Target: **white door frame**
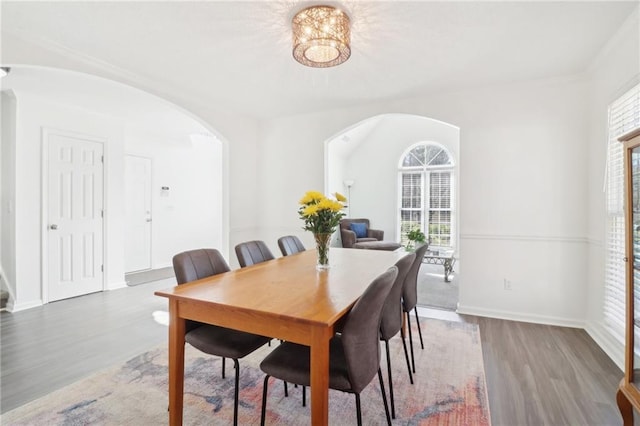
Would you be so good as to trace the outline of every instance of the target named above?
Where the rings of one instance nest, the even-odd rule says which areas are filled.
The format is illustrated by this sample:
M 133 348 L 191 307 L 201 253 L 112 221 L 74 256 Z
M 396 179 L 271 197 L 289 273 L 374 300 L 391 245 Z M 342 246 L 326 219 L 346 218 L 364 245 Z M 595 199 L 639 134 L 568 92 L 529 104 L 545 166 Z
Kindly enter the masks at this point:
M 107 162 L 106 157 L 107 139 L 77 132 L 46 127 L 42 127 L 41 138 L 42 143 L 41 170 L 41 241 L 41 284 L 42 304 L 49 303 L 49 269 L 48 265 L 49 257 L 48 253 L 49 241 L 49 232 L 48 228 L 49 220 L 48 214 L 49 198 L 48 190 L 49 186 L 49 139 L 51 135 L 56 135 L 73 138 L 78 138 L 99 143 L 103 145 L 103 166 L 102 170 L 103 180 L 102 202 L 103 208 L 102 233 L 103 257 L 102 290 L 105 291 L 106 281 L 107 260 L 106 241 L 107 217 L 106 213 L 107 209 L 106 199 L 107 189 L 107 180 L 105 179 Z

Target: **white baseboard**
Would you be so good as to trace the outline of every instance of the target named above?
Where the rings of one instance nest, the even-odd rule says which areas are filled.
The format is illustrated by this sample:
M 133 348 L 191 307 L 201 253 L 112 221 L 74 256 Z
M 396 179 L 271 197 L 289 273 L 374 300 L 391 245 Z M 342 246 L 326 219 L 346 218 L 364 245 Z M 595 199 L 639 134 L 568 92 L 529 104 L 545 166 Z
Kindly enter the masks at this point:
M 459 314 L 464 314 L 508 320 L 525 322 L 548 325 L 561 326 L 575 328 L 585 328 L 585 324 L 584 321 L 574 319 L 523 313 L 522 312 L 508 311 L 492 310 L 459 304 L 456 312 Z
M 590 336 L 620 369 L 623 375 L 625 361 L 624 356 L 624 344 L 619 341 L 603 328 L 602 325 L 594 322 L 588 322 L 585 327 L 585 330 Z
M 624 369 L 624 345 L 603 328 L 602 325 L 591 321 L 587 322 L 563 318 L 535 315 L 524 314 L 519 312 L 503 311 L 496 311 L 473 307 L 458 305 L 457 313 L 509 320 L 549 325 L 584 329 L 594 341 L 607 355 L 616 365 L 621 371 L 621 376 Z
M 6 274 L 1 264 L 0 265 L 0 280 L 4 283 L 6 288 L 5 288 L 9 295 L 9 296 L 7 303 L 7 307 L 8 305 L 10 300 L 15 300 L 14 289 L 13 285 L 12 284 L 8 279 Z
M 105 291 L 107 291 L 114 290 L 127 287 L 126 281 L 122 281 L 120 282 L 109 283 L 106 288 Z
M 463 321 L 456 311 L 447 310 L 439 308 L 435 308 L 423 306 L 417 306 L 418 316 L 425 318 L 432 318 L 455 322 L 459 322 Z
M 6 311 L 11 313 L 18 312 L 24 310 L 33 308 L 43 306 L 42 300 L 33 301 L 19 304 L 15 304 L 11 298 L 7 302 Z M 125 280 L 120 282 L 109 283 L 107 287 L 104 291 L 109 291 L 128 287 Z
M 35 301 L 24 303 L 16 304 L 15 305 L 11 299 L 7 302 L 6 310 L 9 312 L 13 313 L 33 308 L 42 306 L 43 304 L 42 300 Z

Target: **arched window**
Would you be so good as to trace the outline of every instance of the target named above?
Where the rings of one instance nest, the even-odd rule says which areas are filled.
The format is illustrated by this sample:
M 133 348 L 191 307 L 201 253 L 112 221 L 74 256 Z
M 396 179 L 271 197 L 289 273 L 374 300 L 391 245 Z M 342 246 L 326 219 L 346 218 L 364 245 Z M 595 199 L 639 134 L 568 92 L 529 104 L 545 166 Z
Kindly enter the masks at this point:
M 399 170 L 399 227 L 402 245 L 407 243 L 406 232 L 419 227 L 425 234 L 432 247 L 452 247 L 455 241 L 454 234 L 455 225 L 454 220 L 454 166 L 451 155 L 444 147 L 436 143 L 431 142 L 414 145 L 401 159 Z

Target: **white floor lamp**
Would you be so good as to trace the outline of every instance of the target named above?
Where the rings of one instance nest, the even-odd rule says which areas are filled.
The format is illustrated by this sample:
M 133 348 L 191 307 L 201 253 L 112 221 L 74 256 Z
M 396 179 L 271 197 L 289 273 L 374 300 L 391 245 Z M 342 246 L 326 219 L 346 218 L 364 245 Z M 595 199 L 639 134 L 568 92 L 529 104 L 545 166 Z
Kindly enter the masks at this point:
M 354 180 L 344 180 L 344 184 L 347 188 L 347 195 L 348 209 L 349 207 L 348 213 L 348 217 L 351 217 L 351 204 L 352 204 L 351 200 L 350 191 L 355 182 Z

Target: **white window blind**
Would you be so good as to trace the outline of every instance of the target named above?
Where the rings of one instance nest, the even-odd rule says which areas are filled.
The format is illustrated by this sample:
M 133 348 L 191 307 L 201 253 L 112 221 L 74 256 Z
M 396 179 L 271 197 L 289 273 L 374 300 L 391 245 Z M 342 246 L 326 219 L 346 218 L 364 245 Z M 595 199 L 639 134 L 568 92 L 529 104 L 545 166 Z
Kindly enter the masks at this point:
M 429 232 L 430 244 L 437 246 L 441 246 L 448 247 L 452 245 L 451 236 L 452 227 L 451 216 L 452 211 L 451 194 L 452 173 L 449 171 L 444 172 L 431 172 L 429 175 L 429 196 L 430 200 L 429 207 Z
M 407 244 L 406 235 L 408 231 L 418 228 L 425 233 L 431 245 L 445 247 L 451 247 L 454 242 L 453 203 L 453 171 L 454 167 L 451 157 L 445 148 L 438 144 L 428 143 L 421 143 L 412 148 L 401 160 L 399 185 L 400 219 L 400 244 Z
M 423 196 L 422 191 L 423 186 L 422 181 L 422 174 L 413 172 L 407 173 L 401 173 L 401 205 L 400 212 L 401 216 L 400 220 L 401 244 L 405 245 L 408 241 L 406 238 L 406 233 L 415 228 L 421 228 L 422 224 L 422 200 Z
M 624 193 L 624 169 L 622 144 L 617 140 L 619 136 L 640 127 L 640 83 L 627 92 L 609 107 L 609 131 L 606 196 L 607 204 L 607 229 L 604 302 L 603 307 L 605 324 L 615 336 L 622 340 L 624 339 L 625 301 L 625 266 L 623 260 L 625 256 Z

